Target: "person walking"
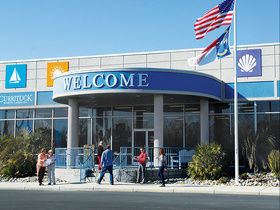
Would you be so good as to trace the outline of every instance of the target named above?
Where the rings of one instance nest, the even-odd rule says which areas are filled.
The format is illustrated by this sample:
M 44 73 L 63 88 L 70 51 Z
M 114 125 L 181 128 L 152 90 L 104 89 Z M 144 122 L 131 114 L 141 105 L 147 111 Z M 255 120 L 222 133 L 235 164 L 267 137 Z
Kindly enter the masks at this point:
M 164 173 L 164 169 L 165 171 L 167 170 L 166 157 L 164 153 L 163 149 L 159 149 L 159 166 L 158 175 L 162 182 L 162 185 L 159 187 L 165 187 L 165 182 Z
M 101 167 L 102 169 L 101 164 L 101 157 L 104 150 L 103 145 L 103 141 L 100 141 L 98 145 L 98 151 L 97 156 L 99 163 L 99 169 L 98 167 L 99 171 L 101 171 Z
M 106 171 L 109 171 L 110 175 L 110 184 L 112 185 L 114 184 L 113 179 L 113 163 L 114 155 L 112 151 L 111 149 L 110 151 L 110 145 L 106 145 L 106 150 L 102 153 L 101 160 L 101 164 L 102 168 L 100 176 L 97 182 L 99 184 L 100 184 L 104 176 Z
M 40 186 L 43 185 L 42 181 L 44 177 L 45 171 L 46 166 L 44 166 L 44 163 L 47 158 L 46 151 L 47 151 L 44 147 L 43 149 L 42 147 L 41 152 L 38 156 L 37 164 L 36 165 L 38 180 Z
M 139 164 L 137 172 L 137 179 L 136 183 L 140 183 L 143 184 L 145 183 L 146 167 L 147 153 L 146 155 L 145 150 L 144 148 L 140 148 L 140 155 L 136 158 L 133 159 L 139 162 Z
M 56 160 L 52 150 L 49 150 L 48 153 L 48 157 L 47 161 L 49 161 L 47 168 L 48 172 L 48 177 L 49 181 L 48 185 L 51 185 L 51 179 L 52 181 L 54 186 L 56 184 L 55 179 L 55 162 Z

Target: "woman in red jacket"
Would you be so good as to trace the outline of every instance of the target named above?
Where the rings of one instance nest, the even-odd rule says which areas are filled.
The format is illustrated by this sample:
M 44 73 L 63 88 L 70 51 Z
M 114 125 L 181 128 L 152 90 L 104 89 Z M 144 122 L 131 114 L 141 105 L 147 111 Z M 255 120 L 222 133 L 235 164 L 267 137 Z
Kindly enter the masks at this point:
M 42 147 L 41 152 L 38 156 L 37 167 L 37 172 L 39 184 L 41 186 L 42 184 L 43 186 L 42 181 L 44 177 L 45 171 L 46 166 L 44 166 L 44 162 L 47 158 L 46 152 L 47 152 L 45 148 L 43 148 Z

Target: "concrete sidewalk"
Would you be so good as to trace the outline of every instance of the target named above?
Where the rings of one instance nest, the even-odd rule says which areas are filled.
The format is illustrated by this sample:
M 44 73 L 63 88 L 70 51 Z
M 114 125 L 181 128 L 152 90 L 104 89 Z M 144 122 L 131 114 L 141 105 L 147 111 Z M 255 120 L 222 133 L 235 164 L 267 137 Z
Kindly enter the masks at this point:
M 101 185 L 94 183 L 60 183 L 56 185 L 52 185 L 50 186 L 46 185 L 42 186 L 38 186 L 38 183 L 10 183 L 4 182 L 0 184 L 0 190 L 39 190 L 62 191 L 99 191 L 132 192 L 146 192 L 181 193 L 197 193 L 220 194 L 234 194 L 259 195 L 280 196 L 280 188 L 276 187 L 240 186 L 213 186 L 209 185 L 205 186 L 198 185 L 196 186 L 184 184 L 167 184 L 166 187 L 162 188 L 155 184 L 143 184 L 121 183 L 116 183 L 113 186 L 107 183 L 102 183 Z

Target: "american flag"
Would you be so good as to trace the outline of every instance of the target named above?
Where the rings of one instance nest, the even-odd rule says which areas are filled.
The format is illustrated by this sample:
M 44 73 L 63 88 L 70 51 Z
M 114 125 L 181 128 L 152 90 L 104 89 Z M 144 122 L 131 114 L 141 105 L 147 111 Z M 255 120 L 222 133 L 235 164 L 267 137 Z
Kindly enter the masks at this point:
M 218 5 L 208 12 L 202 17 L 197 19 L 197 20 L 194 26 L 195 27 L 196 39 L 200 39 L 204 37 L 206 33 L 218 28 L 222 25 L 231 25 L 232 18 L 233 14 L 234 0 L 225 0 L 220 4 Z

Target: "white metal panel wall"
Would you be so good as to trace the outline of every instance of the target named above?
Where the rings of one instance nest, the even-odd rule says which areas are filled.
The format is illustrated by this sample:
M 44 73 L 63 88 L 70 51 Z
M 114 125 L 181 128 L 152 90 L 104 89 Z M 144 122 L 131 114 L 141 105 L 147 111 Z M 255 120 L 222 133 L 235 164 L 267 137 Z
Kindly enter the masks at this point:
M 194 70 L 212 75 L 222 80 L 227 83 L 233 82 L 233 59 L 231 55 L 204 66 L 196 67 L 189 67 L 187 59 L 199 55 L 203 49 L 189 49 L 185 50 L 178 50 L 155 52 L 131 53 L 129 54 L 92 56 L 65 58 L 44 59 L 20 61 L 0 62 L 0 92 L 3 93 L 8 92 L 51 91 L 52 87 L 46 87 L 47 67 L 47 62 L 68 61 L 69 63 L 69 70 L 70 72 L 104 68 L 125 68 L 140 67 L 161 68 L 189 70 Z M 280 74 L 279 69 L 280 57 L 280 44 L 266 44 L 260 45 L 240 46 L 238 50 L 253 49 L 262 49 L 262 77 L 247 77 L 239 78 L 239 82 L 270 81 L 274 81 L 279 80 Z M 6 65 L 12 65 L 15 64 L 27 64 L 27 88 L 21 88 L 5 89 L 5 77 Z

